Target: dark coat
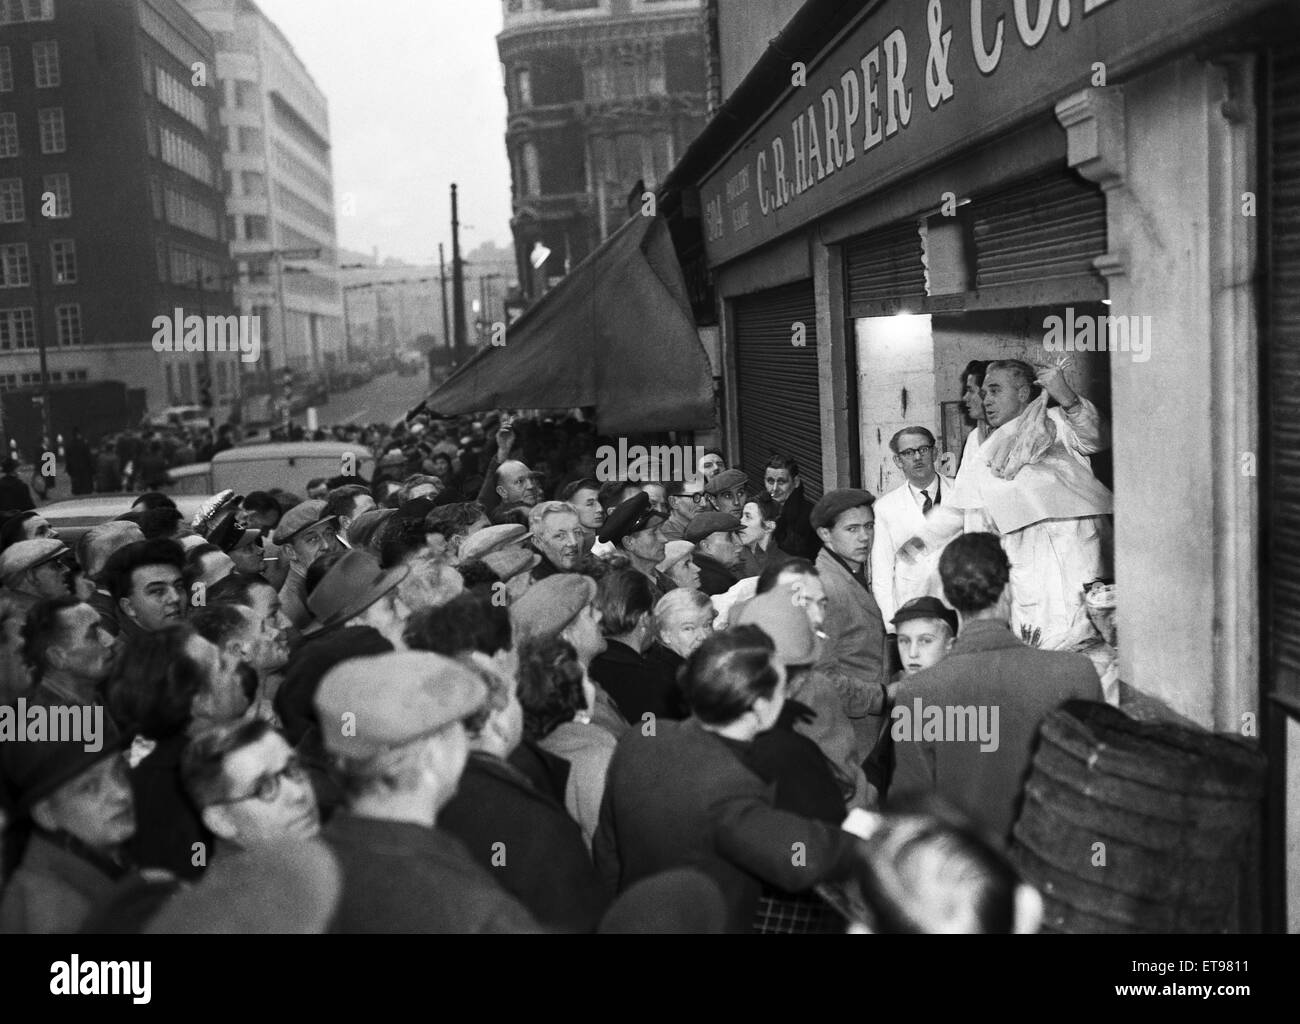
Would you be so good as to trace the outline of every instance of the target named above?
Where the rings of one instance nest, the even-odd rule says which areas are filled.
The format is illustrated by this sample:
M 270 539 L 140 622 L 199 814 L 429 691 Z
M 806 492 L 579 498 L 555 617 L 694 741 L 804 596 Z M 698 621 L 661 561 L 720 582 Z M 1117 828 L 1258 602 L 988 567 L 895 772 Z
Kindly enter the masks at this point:
M 368 818 L 342 811 L 321 833 L 339 862 L 343 878 L 341 898 L 330 931 L 337 933 L 396 934 L 430 933 L 446 934 L 538 932 L 540 928 L 527 909 L 478 865 L 458 839 L 445 832 L 414 823 Z
M 821 881 L 848 876 L 857 860 L 857 840 L 834 826 L 775 808 L 772 787 L 747 766 L 727 742 L 691 719 L 686 722 L 659 722 L 654 737 L 631 729 L 620 743 L 607 774 L 606 793 L 594 846 L 596 864 L 609 883 L 622 891 L 642 879 L 665 870 L 688 865 L 700 867 L 712 874 L 725 898 L 731 931 L 749 930 L 763 880 L 791 892 L 804 892 Z
M 1018 811 L 1024 779 L 1028 771 L 1042 718 L 1069 699 L 1103 700 L 1101 685 L 1091 661 L 1079 654 L 1043 651 L 1027 646 L 1014 636 L 1004 620 L 979 620 L 966 623 L 948 656 L 937 665 L 905 679 L 897 690 L 892 728 L 896 765 L 889 799 L 933 792 L 948 800 L 997 837 L 1008 838 Z M 998 711 L 995 749 L 982 750 L 978 739 L 959 741 L 949 735 L 938 741 L 915 740 L 910 720 L 915 717 L 915 699 L 922 700 L 922 709 L 932 706 L 982 707 Z
M 26 511 L 35 507 L 35 503 L 27 484 L 12 474 L 0 475 L 0 511 Z
M 787 499 L 778 518 L 773 540 L 785 553 L 815 561 L 822 546 L 821 542 L 810 522 L 810 516 L 813 505 L 805 496 L 801 483 Z
M 525 738 L 508 758 L 509 764 L 527 777 L 534 787 L 551 798 L 563 807 L 569 773 L 571 769 L 568 761 L 541 748 L 533 741 Z
M 185 734 L 163 739 L 129 774 L 135 804 L 137 831 L 126 846 L 133 861 L 143 868 L 162 868 L 182 879 L 191 880 L 200 876 L 213 851 L 213 836 L 203 824 L 199 814 L 185 792 L 180 778 L 180 758 L 189 738 Z M 202 844 L 202 857 L 197 856 L 196 844 Z
M 700 572 L 700 591 L 711 596 L 725 593 L 740 580 L 733 571 L 714 558 L 696 551 L 692 557 Z
M 456 796 L 439 814 L 439 827 L 460 840 L 470 854 L 505 890 L 515 896 L 544 926 L 570 932 L 593 932 L 610 898 L 596 871 L 581 832 L 560 803 L 536 788 L 522 772 L 500 759 L 481 752 L 471 753 Z
M 117 879 L 123 875 L 124 868 L 64 833 L 52 834 L 37 829 L 29 841 L 20 866 L 5 887 L 0 905 L 0 934 L 69 934 L 79 931 L 95 908 L 111 896 Z
M 650 659 L 617 640 L 609 640 L 605 651 L 595 657 L 589 667 L 589 676 L 600 684 L 613 699 L 628 722 L 638 726 L 643 720 L 642 715 L 649 713 L 657 719 L 680 720 L 688 714 L 677 688 L 675 678 L 660 661 Z

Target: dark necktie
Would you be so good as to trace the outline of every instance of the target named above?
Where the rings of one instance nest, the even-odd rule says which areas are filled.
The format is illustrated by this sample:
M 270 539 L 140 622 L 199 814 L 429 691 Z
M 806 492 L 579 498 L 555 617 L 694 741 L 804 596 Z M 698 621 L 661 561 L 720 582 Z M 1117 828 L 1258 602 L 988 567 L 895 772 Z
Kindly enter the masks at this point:
M 929 513 L 935 503 L 931 499 L 926 488 L 921 491 L 924 500 L 922 508 L 923 516 Z

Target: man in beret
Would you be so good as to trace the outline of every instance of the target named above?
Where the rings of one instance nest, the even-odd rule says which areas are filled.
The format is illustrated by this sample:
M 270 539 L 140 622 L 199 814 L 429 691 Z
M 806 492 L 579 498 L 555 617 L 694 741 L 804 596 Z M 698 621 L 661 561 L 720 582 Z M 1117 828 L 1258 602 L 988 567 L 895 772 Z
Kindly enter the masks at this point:
M 724 594 L 739 581 L 735 570 L 740 561 L 742 545 L 738 536 L 743 524 L 734 515 L 718 512 L 702 512 L 694 517 L 686 530 L 684 539 L 697 545 L 693 558 L 700 574 L 700 590 L 711 596 Z
M 612 543 L 618 553 L 626 555 L 634 568 L 650 581 L 654 602 L 676 586 L 657 567 L 666 555 L 666 542 L 661 528 L 667 517 L 653 506 L 649 494 L 643 491 L 618 506 L 608 516 L 599 534 L 600 541 Z
M 885 701 L 891 663 L 883 620 L 871 590 L 868 569 L 874 535 L 874 497 L 867 491 L 850 488 L 829 491 L 815 504 L 809 520 L 824 545 L 815 562 L 828 600 L 823 628 L 827 636 L 817 667 L 838 686 L 846 715 L 852 720 L 856 741 L 853 757 L 861 764 L 875 746 L 885 719 Z
M 708 481 L 704 489 L 709 497 L 715 511 L 739 518 L 749 494 L 749 479 L 745 473 L 736 469 L 724 469 Z
M 453 660 L 427 652 L 396 652 L 349 660 L 331 669 L 322 681 L 315 701 L 326 749 L 333 754 L 348 797 L 347 809 L 337 814 L 322 834 L 342 868 L 343 892 L 331 930 L 337 933 L 508 933 L 541 930 L 527 910 L 476 863 L 460 842 L 437 828 L 437 815 L 455 795 L 470 752 L 464 721 L 483 709 L 488 687 L 476 673 Z
M 322 500 L 310 500 L 301 503 L 286 513 L 275 530 L 272 541 L 281 548 L 281 556 L 288 559 L 289 571 L 280 592 L 282 607 L 294 628 L 302 629 L 308 622 L 311 616 L 305 604 L 306 574 L 312 563 L 325 554 L 338 550 L 340 545 L 335 534 L 336 517 L 324 517 L 326 502 Z
M 533 580 L 539 580 L 558 573 L 570 573 L 578 571 L 583 559 L 584 536 L 577 510 L 566 502 L 548 501 L 534 506 L 529 514 L 532 545 L 543 558 L 532 572 Z
M 61 541 L 49 539 L 19 541 L 0 552 L 0 578 L 15 602 L 25 611 L 41 600 L 69 595 L 68 570 L 63 560 L 70 550 Z
M 6 885 L 0 907 L 0 934 L 76 934 L 96 906 L 110 897 L 117 881 L 128 873 L 127 862 L 122 847 L 136 832 L 136 818 L 126 759 L 122 753 L 125 737 L 112 733 L 92 752 L 81 741 L 8 742 L 0 746 L 0 764 L 17 801 L 18 813 L 30 819 L 34 831 L 18 869 Z

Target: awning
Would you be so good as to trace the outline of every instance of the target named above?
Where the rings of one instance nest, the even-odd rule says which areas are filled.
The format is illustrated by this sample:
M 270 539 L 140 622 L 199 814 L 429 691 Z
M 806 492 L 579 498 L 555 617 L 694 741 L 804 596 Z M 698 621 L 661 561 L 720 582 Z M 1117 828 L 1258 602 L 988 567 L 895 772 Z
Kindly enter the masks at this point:
M 599 430 L 612 435 L 687 429 L 712 429 L 715 425 L 712 370 L 693 318 L 689 298 L 667 226 L 659 217 L 634 216 L 507 329 L 505 345 L 484 348 L 427 397 L 422 406 L 433 414 L 458 415 L 501 408 L 556 409 L 596 406 Z

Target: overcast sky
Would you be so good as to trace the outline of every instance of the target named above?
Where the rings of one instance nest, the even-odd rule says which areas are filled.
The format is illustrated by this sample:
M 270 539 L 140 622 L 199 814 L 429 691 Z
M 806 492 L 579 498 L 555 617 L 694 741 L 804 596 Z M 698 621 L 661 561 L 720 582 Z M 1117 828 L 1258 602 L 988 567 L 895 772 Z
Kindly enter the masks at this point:
M 450 260 L 450 183 L 460 185 L 461 248 L 465 253 L 487 240 L 510 247 L 510 176 L 505 144 L 506 105 L 495 37 L 503 22 L 499 0 L 302 0 L 256 0 L 287 37 L 329 102 L 339 245 L 369 253 L 377 245 L 381 254 L 423 264 L 436 262 L 438 242 L 444 242 Z M 344 196 L 355 196 L 355 215 L 343 215 Z

